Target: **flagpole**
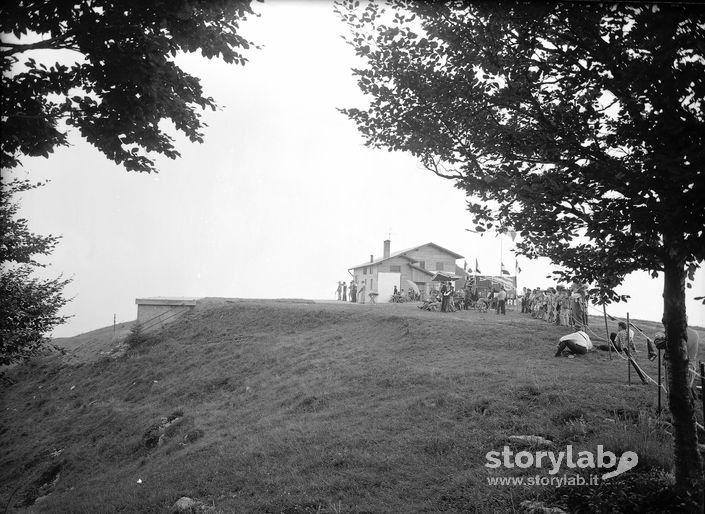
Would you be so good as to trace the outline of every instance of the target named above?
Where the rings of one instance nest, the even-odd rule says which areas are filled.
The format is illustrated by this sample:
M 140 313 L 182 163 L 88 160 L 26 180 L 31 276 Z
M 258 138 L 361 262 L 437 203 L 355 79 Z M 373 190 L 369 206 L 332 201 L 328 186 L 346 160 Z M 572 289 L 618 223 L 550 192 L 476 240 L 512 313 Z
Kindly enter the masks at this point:
M 478 266 L 479 264 L 477 258 L 476 259 L 476 263 L 474 269 L 474 287 L 473 292 L 476 293 L 477 291 L 477 280 Z
M 500 262 L 501 266 L 500 268 L 500 272 L 499 276 L 501 277 L 503 274 L 502 275 L 503 255 L 503 241 L 502 234 L 503 233 L 499 232 L 500 244 Z

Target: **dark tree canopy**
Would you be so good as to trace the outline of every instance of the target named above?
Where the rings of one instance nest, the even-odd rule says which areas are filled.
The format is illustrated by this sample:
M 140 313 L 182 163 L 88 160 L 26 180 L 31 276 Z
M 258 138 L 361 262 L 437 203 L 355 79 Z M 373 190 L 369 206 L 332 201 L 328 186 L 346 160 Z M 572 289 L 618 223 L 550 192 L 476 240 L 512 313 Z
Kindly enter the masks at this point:
M 214 100 L 204 95 L 199 79 L 183 71 L 174 62 L 180 52 L 199 52 L 207 58 L 220 58 L 229 63 L 245 64 L 243 52 L 253 44 L 238 34 L 241 22 L 252 13 L 250 0 L 79 0 L 5 2 L 0 9 L 0 53 L 2 57 L 2 83 L 0 163 L 4 172 L 19 165 L 22 156 L 48 156 L 58 146 L 68 145 L 69 131 L 75 130 L 108 158 L 130 171 L 155 172 L 154 154 L 175 158 L 180 155 L 167 131 L 170 126 L 197 143 L 202 141 L 200 110 L 216 107 Z M 3 179 L 0 208 L 0 365 L 27 358 L 41 349 L 52 329 L 67 319 L 57 313 L 68 302 L 61 293 L 68 279 L 41 280 L 31 273 L 40 264 L 34 256 L 51 254 L 58 238 L 31 234 L 10 197 L 35 186 L 26 181 L 9 181 Z
M 341 13 L 353 28 L 351 43 L 368 65 L 355 71 L 361 90 L 371 96 L 368 109 L 345 108 L 371 146 L 412 152 L 433 172 L 452 179 L 474 199 L 469 208 L 481 228 L 516 228 L 524 237 L 518 248 L 527 256 L 546 256 L 569 269 L 562 278 L 603 284 L 606 293 L 633 270 L 663 270 L 664 259 L 673 252 L 690 265 L 705 258 L 705 132 L 702 100 L 705 92 L 705 15 L 701 7 L 570 4 L 474 4 L 463 9 L 433 2 L 391 2 L 394 16 L 376 4 Z
M 18 217 L 18 205 L 12 201 L 12 195 L 41 186 L 30 182 L 17 180 L 7 184 L 0 198 L 0 366 L 23 360 L 39 352 L 48 341 L 47 336 L 52 329 L 66 321 L 68 317 L 57 314 L 69 301 L 62 296 L 63 288 L 71 281 L 60 277 L 54 279 L 39 279 L 31 275 L 35 268 L 44 266 L 36 257 L 50 255 L 57 244 L 58 237 L 37 235 L 29 231 L 26 219 Z
M 669 402 L 673 418 L 677 486 L 702 491 L 702 471 L 697 446 L 693 400 L 687 386 L 688 369 L 685 294 L 686 285 L 705 256 L 705 6 L 692 4 L 477 2 L 414 2 L 402 0 L 364 4 L 346 0 L 337 3 L 339 14 L 350 30 L 349 41 L 364 64 L 355 71 L 360 89 L 370 98 L 368 107 L 343 109 L 372 147 L 410 152 L 435 174 L 451 179 L 469 195 L 469 208 L 479 229 L 518 230 L 523 236 L 517 251 L 530 257 L 543 256 L 564 267 L 558 278 L 593 283 L 592 293 L 603 303 L 617 298 L 614 290 L 628 273 L 638 270 L 664 271 L 664 320 L 671 366 Z
M 2 119 L 1 162 L 3 169 L 19 165 L 20 156 L 47 156 L 58 146 L 67 145 L 67 131 L 73 127 L 90 143 L 113 161 L 135 171 L 156 171 L 150 153 L 162 154 L 173 159 L 179 156 L 172 139 L 164 130 L 163 121 L 168 121 L 193 142 L 202 142 L 202 123 L 198 110 L 215 107 L 214 100 L 204 95 L 198 78 L 187 74 L 173 62 L 177 53 L 200 51 L 207 58 L 218 57 L 229 63 L 246 63 L 242 52 L 252 45 L 238 34 L 239 23 L 252 13 L 249 0 L 177 0 L 166 2 L 155 0 L 80 0 L 75 2 L 47 1 L 5 2 L 0 10 L 2 68 Z M 45 64 L 45 60 L 57 58 L 47 50 L 64 50 L 63 57 L 76 60 L 73 64 Z M 40 57 L 36 50 L 45 50 Z

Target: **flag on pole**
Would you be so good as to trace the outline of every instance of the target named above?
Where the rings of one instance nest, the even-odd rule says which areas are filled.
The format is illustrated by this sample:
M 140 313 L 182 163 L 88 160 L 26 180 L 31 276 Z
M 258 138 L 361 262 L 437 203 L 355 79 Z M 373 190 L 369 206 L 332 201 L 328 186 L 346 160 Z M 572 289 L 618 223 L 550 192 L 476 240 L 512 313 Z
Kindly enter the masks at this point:
M 504 275 L 510 275 L 510 272 L 508 271 L 502 261 L 501 263 L 501 274 Z
M 476 257 L 475 272 L 477 273 L 481 273 L 481 270 L 480 272 L 478 261 Z

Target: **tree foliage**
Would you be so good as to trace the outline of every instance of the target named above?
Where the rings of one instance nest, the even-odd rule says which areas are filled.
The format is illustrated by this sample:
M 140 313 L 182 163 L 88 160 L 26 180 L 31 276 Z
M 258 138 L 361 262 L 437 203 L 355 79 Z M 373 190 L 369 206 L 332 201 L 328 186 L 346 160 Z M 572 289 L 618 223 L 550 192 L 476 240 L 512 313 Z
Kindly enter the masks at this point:
M 130 170 L 145 172 L 156 171 L 150 154 L 162 154 L 170 158 L 179 156 L 172 139 L 164 130 L 164 121 L 168 121 L 193 142 L 202 142 L 202 124 L 198 109 L 216 108 L 214 100 L 204 95 L 199 79 L 183 71 L 173 60 L 178 53 L 199 51 L 207 58 L 218 57 L 229 63 L 245 64 L 246 59 L 241 52 L 253 44 L 238 34 L 239 23 L 252 13 L 249 0 L 177 0 L 166 2 L 155 0 L 81 0 L 74 2 L 5 2 L 0 11 L 2 70 L 2 114 L 3 126 L 0 157 L 3 169 L 17 166 L 21 155 L 47 157 L 56 147 L 68 145 L 68 130 L 73 129 L 110 159 Z
M 607 291 L 619 283 L 619 278 L 636 269 L 662 270 L 665 257 L 674 250 L 691 265 L 705 258 L 705 182 L 703 175 L 705 136 L 702 107 L 705 79 L 702 56 L 705 27 L 702 8 L 575 5 L 477 4 L 459 9 L 447 4 L 391 2 L 392 14 L 373 2 L 359 12 L 340 10 L 354 32 L 350 41 L 368 66 L 355 70 L 361 90 L 371 96 L 368 109 L 343 109 L 356 123 L 371 146 L 412 152 L 433 172 L 452 179 L 474 199 L 469 206 L 480 229 L 516 227 L 524 236 L 518 247 L 526 256 L 546 256 L 568 268 L 562 278 L 605 283 Z M 672 245 L 663 245 L 664 234 L 672 234 Z
M 364 64 L 353 72 L 369 101 L 368 107 L 342 109 L 356 124 L 369 146 L 411 152 L 432 172 L 452 180 L 469 195 L 468 207 L 479 229 L 520 230 L 519 252 L 530 257 L 545 256 L 564 268 L 556 273 L 559 279 L 585 281 L 595 286 L 592 292 L 601 303 L 617 299 L 614 289 L 633 270 L 664 271 L 664 321 L 672 367 L 670 405 L 674 417 L 676 478 L 682 488 L 701 481 L 693 403 L 687 392 L 685 285 L 705 257 L 705 113 L 705 7 L 698 5 L 495 2 L 419 2 L 392 0 L 382 3 L 337 2 L 337 11 L 350 30 L 349 41 Z
M 0 197 L 0 365 L 7 365 L 27 358 L 39 352 L 48 341 L 47 334 L 55 327 L 65 322 L 68 318 L 57 313 L 69 301 L 62 296 L 63 288 L 71 281 L 60 277 L 53 279 L 40 279 L 32 276 L 34 269 L 44 266 L 37 257 L 50 255 L 58 241 L 58 237 L 37 235 L 29 231 L 26 219 L 18 218 L 18 205 L 11 200 L 13 194 L 39 187 L 39 184 L 16 180 L 8 184 Z
M 58 146 L 68 146 L 69 131 L 76 131 L 108 158 L 132 171 L 155 172 L 154 154 L 175 158 L 180 155 L 167 131 L 170 126 L 194 142 L 202 142 L 201 109 L 216 109 L 215 100 L 204 95 L 199 79 L 183 71 L 174 60 L 179 53 L 200 51 L 207 58 L 220 58 L 229 63 L 245 64 L 244 52 L 253 44 L 238 34 L 240 23 L 252 14 L 251 0 L 79 0 L 71 2 L 28 1 L 4 3 L 0 9 L 0 53 L 2 57 L 2 84 L 0 161 L 3 171 L 19 166 L 22 156 L 48 156 Z M 34 256 L 50 255 L 58 238 L 31 234 L 26 220 L 17 217 L 17 205 L 10 202 L 11 195 L 39 186 L 23 180 L 3 184 L 1 211 L 2 235 L 0 250 L 1 278 L 0 365 L 23 359 L 40 350 L 52 328 L 67 320 L 57 312 L 68 302 L 61 294 L 68 279 L 41 280 L 33 277 L 32 270 L 41 265 Z

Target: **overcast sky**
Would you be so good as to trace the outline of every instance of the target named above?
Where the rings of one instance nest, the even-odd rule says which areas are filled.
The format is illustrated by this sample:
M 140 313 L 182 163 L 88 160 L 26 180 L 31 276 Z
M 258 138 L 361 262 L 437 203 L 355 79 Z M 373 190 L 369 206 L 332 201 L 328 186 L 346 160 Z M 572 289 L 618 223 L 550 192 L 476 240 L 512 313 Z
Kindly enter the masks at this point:
M 245 34 L 264 48 L 249 53 L 250 62 L 244 68 L 191 55 L 179 59 L 187 71 L 201 77 L 205 92 L 219 103 L 221 110 L 205 113 L 205 143 L 198 145 L 178 137 L 181 160 L 158 159 L 160 174 L 127 173 L 75 136 L 71 147 L 60 149 L 48 159 L 26 159 L 18 176 L 52 180 L 48 186 L 21 195 L 22 214 L 29 219 L 33 232 L 63 236 L 44 273 L 74 278 L 65 293 L 74 299 L 63 312 L 75 316 L 65 325 L 55 330 L 54 336 L 69 336 L 109 325 L 136 318 L 135 298 L 153 296 L 197 296 L 333 299 L 337 281 L 350 279 L 347 268 L 382 254 L 383 241 L 391 233 L 392 252 L 432 241 L 465 256 L 469 265 L 478 259 L 482 273 L 499 274 L 500 251 L 509 270 L 514 268 L 510 239 L 476 235 L 464 230 L 472 225 L 463 194 L 450 182 L 424 170 L 411 156 L 366 148 L 352 123 L 335 109 L 365 104 L 350 72 L 356 58 L 340 36 L 345 28 L 333 12 L 332 2 L 278 2 L 255 5 L 262 17 L 245 22 Z M 632 318 L 661 320 L 662 282 L 642 273 L 629 277 L 621 291 L 634 297 L 628 305 L 615 306 L 608 310 L 622 316 L 628 309 Z M 550 286 L 548 262 L 520 260 L 519 286 Z M 691 298 L 705 293 L 705 280 L 700 272 L 693 289 L 688 290 L 690 324 L 705 325 L 705 309 Z

